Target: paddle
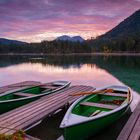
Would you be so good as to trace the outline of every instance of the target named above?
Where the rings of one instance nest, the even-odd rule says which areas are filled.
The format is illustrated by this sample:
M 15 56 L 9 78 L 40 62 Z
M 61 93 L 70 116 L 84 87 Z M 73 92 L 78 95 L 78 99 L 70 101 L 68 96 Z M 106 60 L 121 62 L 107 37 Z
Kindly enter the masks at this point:
M 77 96 L 82 95 L 93 94 L 97 94 L 102 92 L 106 93 L 107 92 L 113 92 L 113 89 L 104 89 L 106 90 L 101 90 L 90 92 L 82 92 L 71 94 L 68 95 L 73 96 Z

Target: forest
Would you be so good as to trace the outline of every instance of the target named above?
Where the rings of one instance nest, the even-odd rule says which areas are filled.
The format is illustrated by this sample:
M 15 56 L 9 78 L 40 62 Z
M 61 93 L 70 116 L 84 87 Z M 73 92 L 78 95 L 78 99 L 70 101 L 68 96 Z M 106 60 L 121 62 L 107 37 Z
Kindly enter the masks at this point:
M 55 54 L 60 54 L 79 53 L 90 53 L 101 52 L 105 53 L 118 52 L 140 52 L 140 36 L 136 37 L 128 36 L 130 37 L 121 38 L 107 39 L 99 38 L 92 40 L 86 40 L 85 42 L 81 42 L 63 41 L 58 40 L 50 41 L 43 41 L 40 43 L 28 43 L 20 45 L 21 44 L 12 44 L 12 43 L 9 45 L 0 44 L 0 53 L 36 53 Z

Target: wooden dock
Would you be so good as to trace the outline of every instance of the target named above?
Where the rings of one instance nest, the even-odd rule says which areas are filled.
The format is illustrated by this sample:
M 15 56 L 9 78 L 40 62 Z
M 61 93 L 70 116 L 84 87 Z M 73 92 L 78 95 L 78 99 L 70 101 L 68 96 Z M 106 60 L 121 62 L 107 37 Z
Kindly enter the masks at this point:
M 0 134 L 12 134 L 17 130 L 21 129 L 25 131 L 27 130 L 42 120 L 46 117 L 53 114 L 54 113 L 59 109 L 61 109 L 72 103 L 74 101 L 80 97 L 74 97 L 68 95 L 70 94 L 80 92 L 84 92 L 93 91 L 94 89 L 93 87 L 87 86 L 80 85 L 76 86 L 72 86 L 64 89 L 53 94 L 48 95 L 41 98 L 35 101 L 25 105 L 13 110 L 8 112 L 1 115 L 0 116 Z
M 117 139 L 118 140 L 140 140 L 140 101 L 132 114 L 128 120 L 126 124 L 119 135 Z

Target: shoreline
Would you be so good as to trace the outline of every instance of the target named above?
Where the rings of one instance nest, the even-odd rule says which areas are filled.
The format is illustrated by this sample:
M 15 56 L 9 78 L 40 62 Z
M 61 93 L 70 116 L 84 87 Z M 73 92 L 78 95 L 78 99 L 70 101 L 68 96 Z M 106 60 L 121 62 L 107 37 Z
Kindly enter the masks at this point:
M 41 53 L 0 53 L 0 56 L 57 56 L 55 55 L 59 56 L 63 56 L 68 55 L 66 56 L 76 55 L 80 55 L 78 56 L 83 55 L 92 55 L 107 56 L 140 56 L 140 53 L 135 53 L 131 52 L 133 53 L 127 52 L 120 52 L 108 53 L 104 53 L 97 52 L 93 53 L 76 53 L 62 54 L 57 54 L 51 53 L 53 54 Z

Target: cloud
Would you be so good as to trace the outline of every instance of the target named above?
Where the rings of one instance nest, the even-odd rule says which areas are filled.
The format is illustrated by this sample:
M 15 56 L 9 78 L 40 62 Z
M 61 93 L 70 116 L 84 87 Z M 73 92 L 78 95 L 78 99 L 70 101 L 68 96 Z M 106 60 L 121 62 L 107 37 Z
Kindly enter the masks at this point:
M 60 0 L 0 0 L 0 37 L 4 37 L 14 39 L 19 39 L 25 41 L 31 42 L 32 41 L 36 41 L 35 37 L 36 38 L 39 36 L 38 42 L 46 37 L 50 38 L 54 38 L 58 35 L 63 34 L 67 34 L 80 35 L 86 38 L 104 33 L 112 28 L 125 18 L 131 14 L 135 11 L 140 8 L 140 2 L 137 0 L 124 0 L 126 1 L 118 0 L 114 1 L 114 0 Z

